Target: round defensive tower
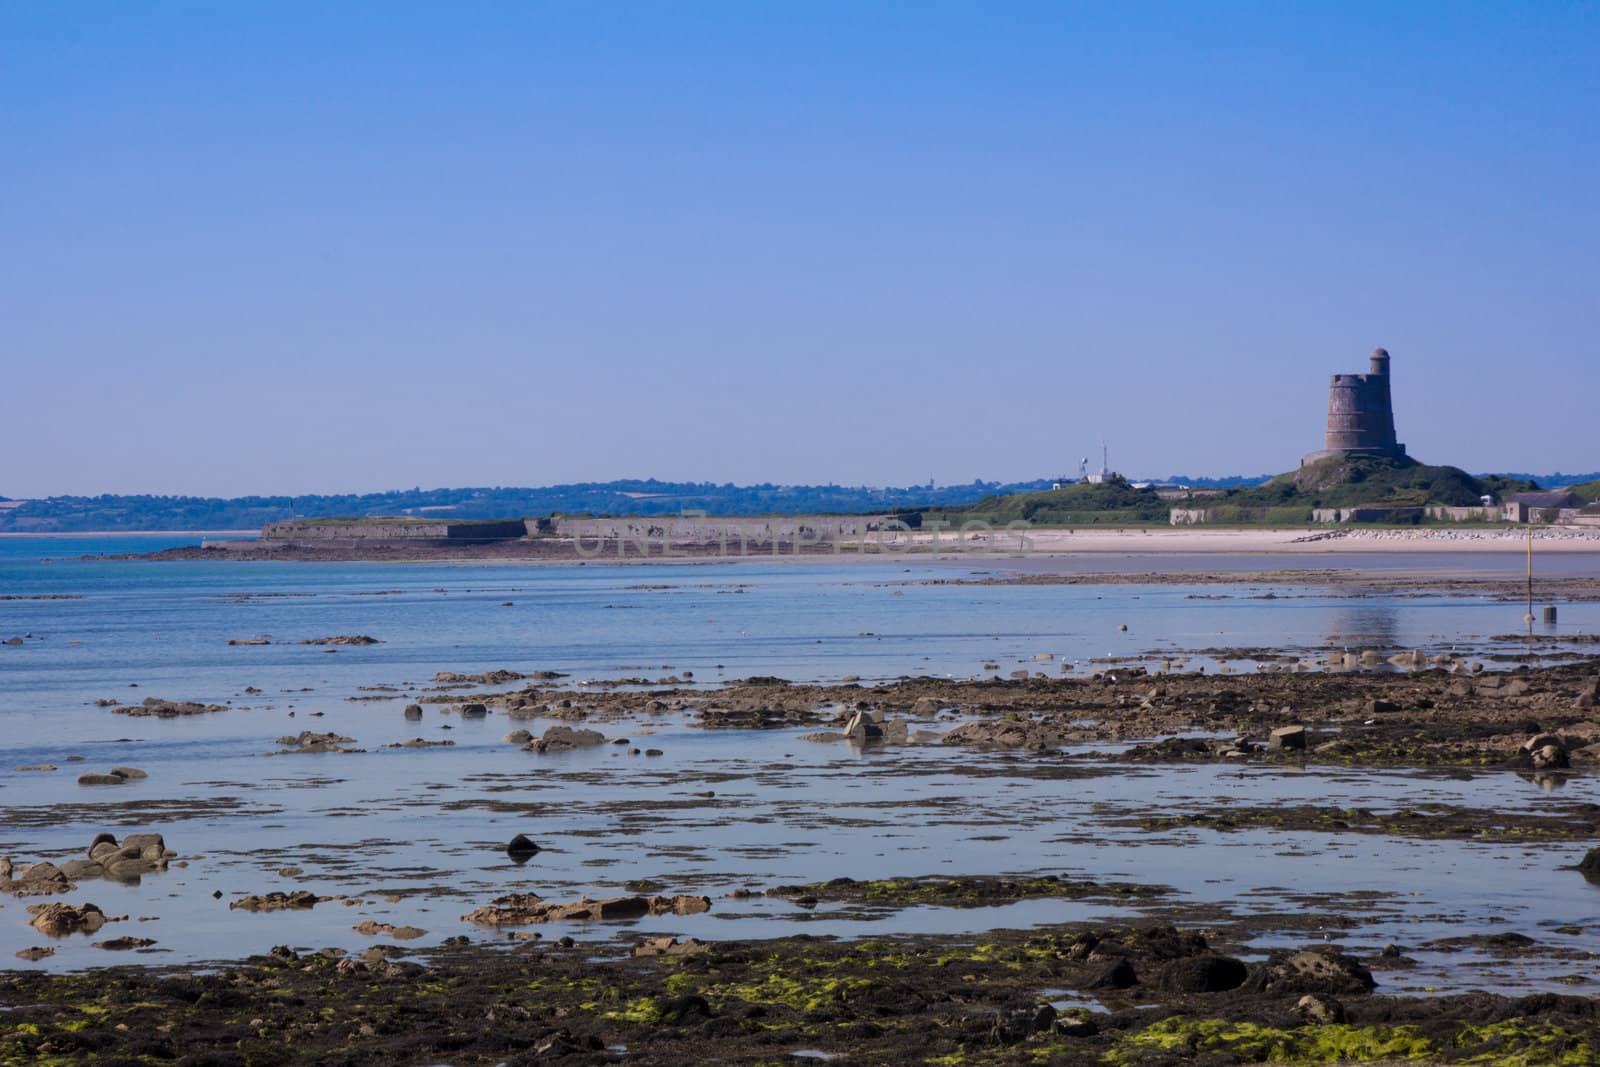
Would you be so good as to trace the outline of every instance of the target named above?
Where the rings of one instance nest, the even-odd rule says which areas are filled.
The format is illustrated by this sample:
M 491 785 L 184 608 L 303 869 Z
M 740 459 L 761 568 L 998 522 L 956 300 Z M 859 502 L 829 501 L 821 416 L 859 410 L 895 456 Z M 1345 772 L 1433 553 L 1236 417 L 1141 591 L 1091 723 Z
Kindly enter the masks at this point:
M 1337 374 L 1332 376 L 1324 449 L 1307 455 L 1301 463 L 1309 463 L 1334 455 L 1350 453 L 1401 457 L 1405 455 L 1404 446 L 1398 443 L 1393 416 L 1390 382 L 1390 356 L 1384 348 L 1376 348 L 1371 355 L 1369 372 L 1365 374 Z

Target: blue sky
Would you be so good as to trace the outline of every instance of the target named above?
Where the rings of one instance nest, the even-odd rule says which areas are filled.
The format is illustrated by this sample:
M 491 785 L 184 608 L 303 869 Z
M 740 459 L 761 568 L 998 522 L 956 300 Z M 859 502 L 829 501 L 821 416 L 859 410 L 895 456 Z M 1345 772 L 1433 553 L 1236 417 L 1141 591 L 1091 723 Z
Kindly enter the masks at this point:
M 1114 465 L 1137 475 L 1282 471 L 1320 443 L 1329 373 L 1362 370 L 1374 344 L 1393 353 L 1398 430 L 1416 456 L 1476 469 L 1600 468 L 1592 411 L 1600 352 L 1600 5 L 1593 3 L 1006 3 L 0 3 L 0 493 L 361 491 L 412 485 L 529 484 L 622 477 L 871 484 L 1051 476 L 1109 440 Z

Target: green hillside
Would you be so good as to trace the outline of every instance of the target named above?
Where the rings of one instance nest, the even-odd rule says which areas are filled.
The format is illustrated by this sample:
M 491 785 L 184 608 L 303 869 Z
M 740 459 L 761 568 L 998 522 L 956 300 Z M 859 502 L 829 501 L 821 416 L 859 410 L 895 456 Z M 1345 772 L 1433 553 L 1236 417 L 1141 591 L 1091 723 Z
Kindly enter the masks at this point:
M 1442 505 L 1464 507 L 1478 505 L 1481 497 L 1538 488 L 1534 482 L 1497 476 L 1477 478 L 1454 466 L 1429 466 L 1412 459 L 1371 456 L 1333 456 L 1253 486 L 1229 489 L 1221 494 L 1175 503 L 1161 499 L 1154 489 L 1136 489 L 1119 476 L 1100 484 L 1079 483 L 1057 490 L 988 496 L 966 507 L 916 510 L 915 514 L 924 521 L 942 521 L 955 525 L 968 521 L 981 521 L 999 526 L 1019 519 L 1038 525 L 1116 525 L 1167 524 L 1172 506 L 1209 509 L 1215 523 L 1290 525 L 1309 523 L 1314 508 L 1368 505 L 1397 506 Z M 1600 481 L 1587 487 L 1600 496 Z
M 1463 507 L 1477 505 L 1483 495 L 1497 496 L 1538 487 L 1535 483 L 1496 476 L 1477 478 L 1454 466 L 1429 466 L 1409 458 L 1399 459 L 1375 456 L 1333 456 L 1284 474 L 1256 487 L 1228 491 L 1219 501 L 1246 506 L 1349 507 L 1359 505 L 1442 505 Z
M 1597 480 L 1573 486 L 1570 491 L 1578 495 L 1587 503 L 1594 503 L 1600 500 L 1600 480 Z

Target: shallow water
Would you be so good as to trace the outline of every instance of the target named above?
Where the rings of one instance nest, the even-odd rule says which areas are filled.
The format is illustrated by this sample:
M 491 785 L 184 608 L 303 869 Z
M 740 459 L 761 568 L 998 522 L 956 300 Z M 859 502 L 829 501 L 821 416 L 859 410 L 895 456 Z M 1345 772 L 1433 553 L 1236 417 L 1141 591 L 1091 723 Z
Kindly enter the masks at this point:
M 950 567 L 848 561 L 618 567 L 232 563 L 38 562 L 40 557 L 127 550 L 125 540 L 0 539 L 0 594 L 71 594 L 82 600 L 0 600 L 0 635 L 32 633 L 21 648 L 0 647 L 0 853 L 25 859 L 79 856 L 97 831 L 158 830 L 189 863 L 129 887 L 90 881 L 66 898 L 130 916 L 93 939 L 129 934 L 157 939 L 149 952 L 109 953 L 66 938 L 44 968 L 231 958 L 282 944 L 358 948 L 373 942 L 350 928 L 364 918 L 425 928 L 424 945 L 458 934 L 495 939 L 460 916 L 504 891 L 532 891 L 554 900 L 616 894 L 638 879 L 715 898 L 710 914 L 535 930 L 608 942 L 648 931 L 718 939 L 808 934 L 962 933 L 1136 914 L 1127 904 L 1038 900 L 991 908 L 799 906 L 778 897 L 727 898 L 734 889 L 850 877 L 1042 873 L 1170 886 L 1176 896 L 1151 911 L 1218 906 L 1234 912 L 1342 911 L 1360 924 L 1324 935 L 1362 950 L 1509 929 L 1582 952 L 1600 952 L 1600 890 L 1567 870 L 1582 850 L 1334 834 L 1184 829 L 1154 834 L 1126 824 L 1137 815 L 1225 803 L 1395 807 L 1437 803 L 1526 811 L 1597 798 L 1596 778 L 1577 774 L 1553 794 L 1510 772 L 1452 776 L 1322 769 L 1095 766 L 921 746 L 880 753 L 802 741 L 796 731 L 702 731 L 671 715 L 600 724 L 601 731 L 663 749 L 654 759 L 613 747 L 538 756 L 501 742 L 508 719 L 460 720 L 429 706 L 421 723 L 404 722 L 398 709 L 438 671 L 561 669 L 578 679 L 693 673 L 699 683 L 770 673 L 798 680 L 984 673 L 983 663 L 1056 672 L 1036 651 L 1073 661 L 1207 647 L 1469 647 L 1518 627 L 1520 606 L 1457 598 L 1191 600 L 1186 586 L 927 586 L 902 583 L 950 573 Z M 1556 982 L 1591 965 L 1562 959 L 1488 967 L 1480 954 L 1422 953 L 1415 971 L 1380 975 L 1387 989 L 1594 987 Z M 182 719 L 127 718 L 92 706 L 96 698 L 140 699 L 147 695 L 232 703 L 231 711 Z M 268 915 L 228 910 L 228 902 L 249 893 L 302 888 L 364 901 Z M 364 753 L 263 756 L 302 728 L 354 737 Z M 0 896 L 0 956 L 40 942 L 17 899 Z M 78 787 L 78 772 L 138 765 L 150 779 L 121 787 Z M 375 635 L 383 645 L 325 650 L 286 642 L 350 632 Z M 1563 629 L 1595 628 L 1600 604 L 1564 606 Z M 517 831 L 546 847 L 523 866 L 502 853 Z M 417 736 L 455 741 L 449 749 L 385 750 L 379 746 Z M 1254 950 L 1316 938 L 1298 932 L 1260 938 Z M 349 700 L 380 683 L 398 691 L 373 702 Z M 228 646 L 227 640 L 271 633 L 269 646 Z M 1307 903 L 1311 894 L 1370 894 L 1333 903 Z M 56 763 L 53 775 L 13 771 L 33 763 Z

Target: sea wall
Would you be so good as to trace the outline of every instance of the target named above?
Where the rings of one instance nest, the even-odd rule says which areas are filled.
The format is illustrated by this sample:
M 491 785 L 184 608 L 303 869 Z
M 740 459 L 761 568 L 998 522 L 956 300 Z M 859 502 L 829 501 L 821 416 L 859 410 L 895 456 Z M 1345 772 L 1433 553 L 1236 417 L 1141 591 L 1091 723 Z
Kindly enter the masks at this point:
M 370 521 L 356 519 L 327 522 L 309 521 L 288 521 L 269 523 L 262 528 L 262 540 L 272 542 L 316 543 L 341 542 L 485 541 L 521 537 L 526 531 L 522 520 L 479 522 L 422 521 L 404 522 L 377 519 Z

